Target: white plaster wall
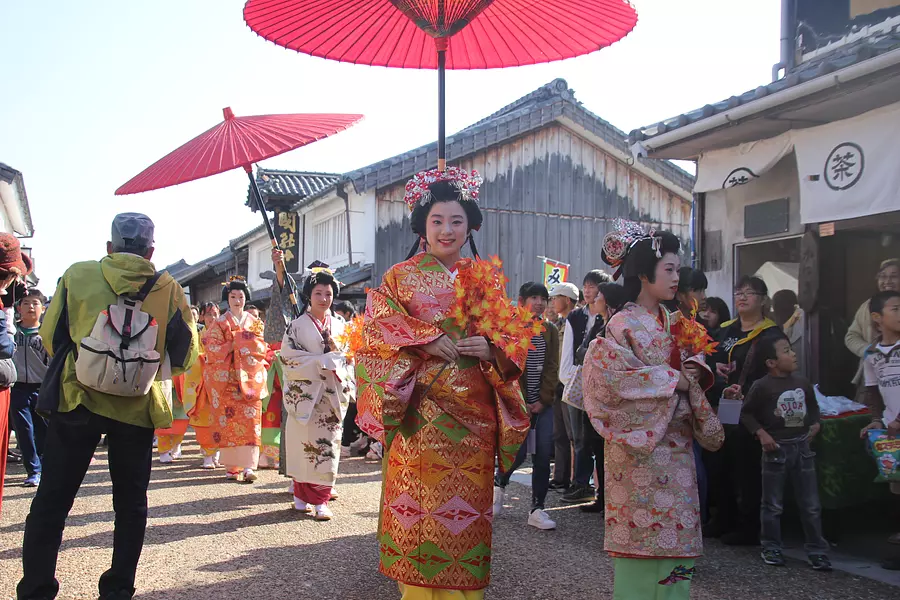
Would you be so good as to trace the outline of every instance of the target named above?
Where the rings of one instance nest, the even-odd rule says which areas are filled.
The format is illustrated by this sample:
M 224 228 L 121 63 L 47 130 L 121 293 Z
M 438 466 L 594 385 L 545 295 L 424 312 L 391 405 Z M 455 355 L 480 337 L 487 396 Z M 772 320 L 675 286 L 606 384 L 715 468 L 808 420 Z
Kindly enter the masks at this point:
M 375 190 L 370 190 L 359 194 L 349 184 L 345 189 L 349 195 L 351 236 L 354 263 L 373 263 L 375 254 L 376 208 Z M 314 230 L 316 224 L 327 220 L 346 211 L 344 200 L 331 193 L 319 203 L 314 203 L 312 207 L 301 211 L 301 225 L 303 213 L 306 217 L 305 246 L 305 263 L 309 264 L 315 260 L 327 261 L 333 269 L 348 265 L 347 253 L 332 257 L 322 257 L 314 256 L 315 247 Z
M 248 283 L 252 291 L 258 291 L 264 289 L 268 289 L 271 285 L 271 280 L 265 280 L 260 277 L 260 273 L 273 270 L 273 265 L 271 259 L 271 251 L 272 245 L 267 233 L 249 242 L 248 248 Z
M 723 269 L 706 273 L 709 282 L 708 295 L 721 297 L 730 303 L 735 275 L 735 245 L 749 241 L 756 242 L 794 236 L 803 233 L 804 227 L 800 221 L 799 184 L 795 157 L 793 153 L 783 159 L 767 173 L 750 183 L 725 190 L 717 190 L 706 194 L 704 231 L 722 230 L 723 248 Z M 789 197 L 788 232 L 775 235 L 744 238 L 744 210 L 745 206 L 778 199 Z

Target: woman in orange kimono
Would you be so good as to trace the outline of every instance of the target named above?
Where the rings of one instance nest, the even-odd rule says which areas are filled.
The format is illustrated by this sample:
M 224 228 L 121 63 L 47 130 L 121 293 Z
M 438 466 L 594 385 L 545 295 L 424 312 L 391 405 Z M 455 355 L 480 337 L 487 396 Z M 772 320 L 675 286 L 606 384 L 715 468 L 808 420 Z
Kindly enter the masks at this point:
M 267 347 L 263 339 L 263 322 L 244 310 L 245 305 L 250 299 L 250 292 L 243 278 L 232 278 L 223 288 L 223 300 L 227 300 L 230 309 L 208 327 L 203 338 L 206 351 L 205 382 L 208 388 L 213 419 L 213 439 L 220 449 L 220 460 L 226 466 L 227 478 L 250 483 L 258 479 L 254 469 L 258 467 L 261 436 L 262 400 L 267 396 L 266 357 Z
M 624 287 L 628 302 L 608 322 L 605 336 L 591 343 L 584 364 L 584 405 L 594 427 L 604 439 L 605 549 L 615 561 L 614 600 L 688 600 L 695 558 L 702 554 L 699 499 L 693 448 L 694 438 L 709 451 L 719 450 L 724 440 L 723 428 L 703 393 L 714 381 L 703 355 L 672 336 L 681 314 L 670 314 L 661 303 L 672 299 L 678 290 L 680 241 L 670 232 L 644 233 L 639 224 L 621 221 L 603 241 L 603 260 L 624 272 Z
M 186 373 L 173 377 L 171 391 L 174 418 L 171 428 L 156 430 L 161 463 L 170 463 L 182 456 L 181 444 L 189 424 L 193 428 L 204 458 L 203 469 L 215 469 L 218 465 L 218 448 L 212 437 L 212 416 L 207 392 L 203 382 L 203 375 L 205 360 L 202 342 L 204 329 L 201 333 L 200 357 Z M 197 323 L 203 322 L 207 328 L 219 317 L 219 309 L 215 303 L 207 302 L 200 308 L 191 306 Z
M 481 599 L 490 579 L 494 459 L 498 456 L 503 469 L 510 466 L 530 424 L 518 382 L 521 369 L 483 337 L 459 338 L 447 316 L 455 298 L 454 281 L 458 269 L 468 263 L 459 256 L 467 240 L 475 253 L 471 232 L 479 229 L 483 218 L 477 203 L 479 174 L 453 169 L 420 173 L 406 186 L 413 230 L 420 238 L 410 255 L 422 244 L 426 251 L 390 268 L 378 289 L 370 291 L 365 319 L 366 348 L 357 356 L 358 424 L 365 433 L 384 444 L 384 482 L 379 535 L 381 556 L 380 572 L 398 581 L 403 600 Z

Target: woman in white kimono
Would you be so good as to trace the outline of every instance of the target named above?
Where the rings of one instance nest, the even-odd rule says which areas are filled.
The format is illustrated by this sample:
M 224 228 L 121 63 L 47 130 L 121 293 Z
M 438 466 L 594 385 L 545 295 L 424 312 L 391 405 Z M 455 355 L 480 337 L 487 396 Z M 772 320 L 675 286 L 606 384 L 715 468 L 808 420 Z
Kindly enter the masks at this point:
M 317 262 L 312 265 L 312 273 L 304 279 L 301 292 L 306 304 L 303 314 L 290 324 L 283 340 L 280 357 L 283 364 L 284 385 L 283 396 L 286 422 L 283 442 L 286 446 L 287 474 L 294 479 L 294 506 L 301 512 L 314 512 L 316 520 L 330 520 L 333 515 L 327 504 L 336 478 L 341 449 L 342 423 L 350 401 L 355 393 L 355 380 L 352 367 L 347 363 L 344 351 L 335 340 L 341 339 L 346 322 L 331 310 L 333 301 L 339 292 L 338 283 L 327 266 Z

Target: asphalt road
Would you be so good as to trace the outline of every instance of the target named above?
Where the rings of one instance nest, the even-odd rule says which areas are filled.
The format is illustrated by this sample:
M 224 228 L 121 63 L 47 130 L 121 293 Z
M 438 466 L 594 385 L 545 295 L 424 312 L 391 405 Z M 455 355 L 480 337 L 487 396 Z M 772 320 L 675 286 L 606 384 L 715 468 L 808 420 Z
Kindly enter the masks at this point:
M 399 599 L 396 585 L 377 572 L 378 549 L 375 536 L 380 488 L 380 466 L 357 458 L 343 460 L 338 485 L 340 499 L 332 504 L 336 519 L 322 524 L 292 510 L 288 481 L 272 471 L 261 471 L 260 480 L 252 485 L 225 481 L 223 470 L 203 471 L 197 445 L 186 442 L 184 458 L 169 466 L 155 463 L 150 491 L 150 519 L 137 580 L 138 600 L 342 599 L 347 600 Z M 602 550 L 602 518 L 557 503 L 559 496 L 551 492 L 549 512 L 558 523 L 557 531 L 538 531 L 526 525 L 530 488 L 514 483 L 510 485 L 507 508 L 495 522 L 492 581 L 486 596 L 490 600 L 547 600 L 606 599 L 612 596 L 612 563 Z M 787 568 L 765 567 L 754 549 L 725 547 L 713 540 L 700 560 L 692 594 L 693 600 L 751 600 L 784 598 L 794 600 L 883 600 L 900 598 L 900 588 L 841 572 L 815 573 L 801 561 L 790 561 Z M 105 449 L 100 448 L 68 521 L 57 571 L 62 586 L 59 599 L 95 599 L 97 578 L 109 566 L 114 518 Z M 10 466 L 0 525 L 0 598 L 13 598 L 16 581 L 21 575 L 20 552 L 24 524 L 33 490 L 20 487 L 24 474 L 19 464 Z

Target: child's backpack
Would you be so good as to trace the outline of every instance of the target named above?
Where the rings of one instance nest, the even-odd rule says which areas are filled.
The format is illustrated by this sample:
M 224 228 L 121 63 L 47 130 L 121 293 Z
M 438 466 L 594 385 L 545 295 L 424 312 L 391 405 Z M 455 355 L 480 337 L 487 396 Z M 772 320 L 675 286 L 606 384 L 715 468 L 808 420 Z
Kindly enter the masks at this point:
M 77 380 L 83 385 L 91 389 L 116 396 L 135 397 L 146 395 L 150 390 L 160 368 L 160 354 L 156 350 L 159 323 L 150 315 L 141 310 L 142 304 L 162 273 L 150 277 L 135 296 L 118 296 L 118 302 L 100 313 L 90 335 L 81 340 L 75 363 Z

